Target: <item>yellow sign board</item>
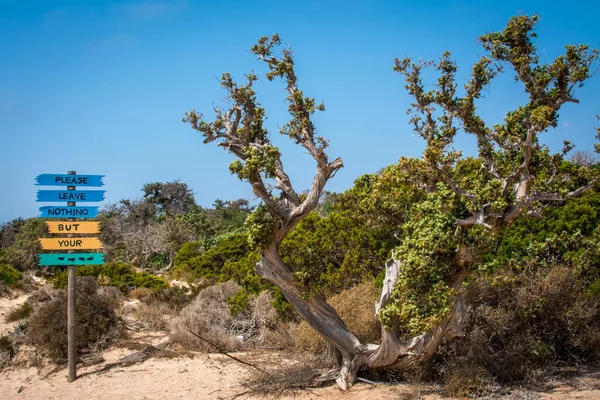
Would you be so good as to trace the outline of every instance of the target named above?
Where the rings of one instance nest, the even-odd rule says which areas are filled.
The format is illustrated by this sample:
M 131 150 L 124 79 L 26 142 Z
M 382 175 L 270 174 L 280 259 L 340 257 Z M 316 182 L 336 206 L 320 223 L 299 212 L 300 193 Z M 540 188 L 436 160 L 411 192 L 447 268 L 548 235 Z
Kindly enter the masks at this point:
M 57 234 L 92 234 L 99 233 L 99 222 L 87 222 L 61 221 L 47 221 L 46 223 L 48 227 L 50 233 Z
M 95 237 L 90 238 L 82 237 L 77 238 L 45 238 L 39 239 L 43 250 L 78 250 L 101 249 L 103 248 L 103 246 L 99 239 Z

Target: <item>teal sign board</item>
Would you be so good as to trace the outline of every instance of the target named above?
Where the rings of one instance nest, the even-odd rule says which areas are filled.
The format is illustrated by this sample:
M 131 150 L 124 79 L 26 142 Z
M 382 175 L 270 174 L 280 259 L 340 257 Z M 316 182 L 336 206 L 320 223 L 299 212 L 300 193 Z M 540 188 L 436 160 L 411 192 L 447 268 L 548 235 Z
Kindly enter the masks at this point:
M 41 174 L 36 177 L 36 185 L 53 186 L 74 186 L 97 187 L 104 186 L 102 179 L 105 175 L 80 175 L 58 174 Z
M 70 254 L 62 253 L 55 253 L 53 254 L 38 254 L 40 262 L 39 263 L 40 266 L 55 266 L 78 265 L 87 265 L 104 264 L 104 254 L 100 253 L 74 253 Z
M 40 217 L 45 218 L 78 218 L 82 219 L 91 218 L 96 218 L 97 216 L 99 207 L 97 206 L 87 207 L 89 206 L 45 206 L 39 208 L 40 212 Z
M 90 202 L 98 202 L 104 200 L 104 195 L 105 191 L 101 190 L 74 190 L 70 191 L 66 190 L 39 190 L 37 193 L 37 201 L 40 202 Z

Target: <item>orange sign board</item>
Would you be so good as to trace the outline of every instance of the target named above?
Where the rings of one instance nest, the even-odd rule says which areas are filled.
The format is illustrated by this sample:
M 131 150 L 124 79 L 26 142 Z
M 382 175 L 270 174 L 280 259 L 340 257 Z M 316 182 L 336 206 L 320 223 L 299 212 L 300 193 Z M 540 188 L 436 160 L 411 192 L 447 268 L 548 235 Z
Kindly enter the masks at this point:
M 82 237 L 77 238 L 45 238 L 39 239 L 43 250 L 79 250 L 98 249 L 102 249 L 103 246 L 99 239 L 95 237 L 90 238 Z
M 92 234 L 99 233 L 99 222 L 85 222 L 77 221 L 79 222 L 69 221 L 47 221 L 46 223 L 48 227 L 50 233 L 65 234 Z

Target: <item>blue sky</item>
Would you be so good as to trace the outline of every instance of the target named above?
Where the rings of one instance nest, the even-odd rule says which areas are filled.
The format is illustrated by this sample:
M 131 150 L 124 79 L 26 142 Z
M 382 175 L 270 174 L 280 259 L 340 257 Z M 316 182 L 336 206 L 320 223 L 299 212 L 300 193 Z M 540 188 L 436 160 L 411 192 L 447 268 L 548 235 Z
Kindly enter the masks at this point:
M 326 105 L 327 111 L 314 117 L 319 132 L 331 141 L 330 157 L 342 156 L 345 166 L 328 185 L 329 190 L 342 191 L 350 187 L 358 175 L 375 172 L 403 156 L 419 156 L 424 143 L 412 134 L 405 111 L 410 104 L 401 76 L 392 71 L 394 58 L 437 59 L 445 49 L 451 51 L 460 67 L 458 78 L 467 79 L 472 63 L 484 53 L 475 38 L 484 33 L 502 29 L 511 15 L 538 13 L 541 18 L 538 43 L 542 60 L 551 62 L 566 44 L 586 43 L 600 49 L 600 29 L 596 26 L 600 8 L 596 1 L 580 1 L 573 7 L 554 1 L 224 1 L 57 1 L 0 0 L 0 223 L 19 217 L 37 216 L 34 177 L 41 173 L 63 173 L 72 169 L 82 174 L 106 174 L 107 203 L 141 196 L 141 187 L 147 182 L 181 180 L 194 190 L 198 203 L 209 208 L 215 199 L 253 198 L 250 187 L 229 174 L 227 166 L 234 158 L 215 145 L 203 145 L 201 136 L 180 121 L 185 111 L 195 108 L 210 117 L 212 106 L 222 104 L 224 93 L 216 80 L 225 70 L 240 78 L 243 72 L 266 70 L 248 50 L 259 37 L 277 32 L 294 50 L 300 88 Z M 556 150 L 565 138 L 573 141 L 580 149 L 591 150 L 600 107 L 596 96 L 600 93 L 600 77 L 595 76 L 578 93 L 581 104 L 564 106 L 559 127 L 542 139 Z M 310 186 L 315 163 L 276 131 L 286 120 L 285 92 L 281 82 L 269 83 L 264 79 L 258 84 L 259 99 L 267 109 L 272 136 L 283 152 L 285 164 L 298 191 Z M 497 122 L 524 97 L 522 88 L 507 76 L 492 85 L 479 110 L 488 122 Z M 456 146 L 472 154 L 474 145 L 470 138 L 460 138 Z

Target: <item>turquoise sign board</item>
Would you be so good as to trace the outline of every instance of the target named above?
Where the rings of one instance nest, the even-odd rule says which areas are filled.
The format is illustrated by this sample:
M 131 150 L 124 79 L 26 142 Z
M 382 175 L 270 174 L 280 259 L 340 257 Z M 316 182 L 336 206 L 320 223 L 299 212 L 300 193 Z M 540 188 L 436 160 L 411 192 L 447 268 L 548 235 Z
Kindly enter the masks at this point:
M 74 253 L 70 254 L 66 253 L 56 253 L 52 254 L 38 254 L 39 258 L 39 266 L 56 266 L 79 265 L 93 265 L 104 264 L 104 254 L 100 253 Z
M 80 175 L 58 174 L 41 174 L 36 177 L 36 185 L 53 186 L 74 186 L 97 187 L 104 186 L 102 179 L 105 175 Z
M 83 219 L 90 218 L 94 218 L 97 216 L 99 207 L 97 206 L 88 207 L 86 206 L 45 206 L 39 208 L 40 212 L 40 217 L 45 218 L 79 218 Z
M 37 193 L 37 201 L 40 202 L 90 202 L 98 202 L 104 200 L 104 195 L 106 191 L 100 190 L 74 190 L 70 191 L 66 190 L 39 190 Z

